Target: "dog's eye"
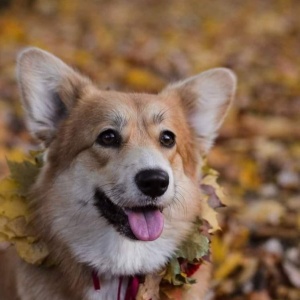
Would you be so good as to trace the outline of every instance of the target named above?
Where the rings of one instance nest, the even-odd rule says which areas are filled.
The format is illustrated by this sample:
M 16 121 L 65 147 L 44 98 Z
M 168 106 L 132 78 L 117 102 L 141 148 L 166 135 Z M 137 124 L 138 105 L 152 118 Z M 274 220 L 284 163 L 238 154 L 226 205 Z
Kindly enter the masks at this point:
M 175 144 L 175 134 L 173 132 L 166 130 L 167 131 L 163 131 L 160 136 L 160 141 L 161 145 L 164 145 L 162 146 L 170 148 L 173 147 Z
M 121 138 L 120 134 L 116 131 L 112 129 L 108 129 L 99 134 L 99 135 L 97 138 L 96 143 L 97 143 L 104 147 L 119 147 L 121 143 Z

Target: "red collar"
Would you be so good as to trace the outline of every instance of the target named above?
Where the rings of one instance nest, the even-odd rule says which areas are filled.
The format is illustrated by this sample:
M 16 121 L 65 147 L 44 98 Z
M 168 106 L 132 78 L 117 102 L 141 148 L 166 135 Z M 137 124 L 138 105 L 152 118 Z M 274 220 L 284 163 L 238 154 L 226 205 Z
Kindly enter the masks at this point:
M 138 276 L 131 276 L 129 279 L 125 297 L 124 300 L 135 300 L 138 292 L 140 281 L 140 277 Z M 94 288 L 97 292 L 98 291 L 101 289 L 100 280 L 98 275 L 96 271 L 93 270 L 92 273 L 92 277 Z M 123 279 L 122 275 L 119 279 L 118 294 L 117 300 L 121 300 L 121 290 Z
M 125 296 L 124 300 L 135 300 L 138 292 L 139 286 L 140 283 L 144 283 L 141 276 L 130 276 L 129 278 Z M 191 264 L 187 263 L 181 266 L 181 268 L 183 268 L 188 277 L 192 276 L 200 267 L 202 263 L 195 264 Z M 101 290 L 100 280 L 98 275 L 96 271 L 94 269 L 92 272 L 92 277 L 94 288 L 97 291 Z M 124 276 L 119 277 L 118 293 L 117 300 L 121 300 L 121 289 Z

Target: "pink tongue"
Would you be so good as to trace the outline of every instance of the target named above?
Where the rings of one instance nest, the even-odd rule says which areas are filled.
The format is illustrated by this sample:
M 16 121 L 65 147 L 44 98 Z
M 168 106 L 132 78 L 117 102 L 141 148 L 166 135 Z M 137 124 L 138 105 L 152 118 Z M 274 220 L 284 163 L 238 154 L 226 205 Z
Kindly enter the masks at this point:
M 135 210 L 135 211 L 128 209 L 127 212 L 129 223 L 132 231 L 136 238 L 143 241 L 152 241 L 157 239 L 161 234 L 163 229 L 164 223 L 164 217 L 162 213 L 158 209 L 148 210 Z

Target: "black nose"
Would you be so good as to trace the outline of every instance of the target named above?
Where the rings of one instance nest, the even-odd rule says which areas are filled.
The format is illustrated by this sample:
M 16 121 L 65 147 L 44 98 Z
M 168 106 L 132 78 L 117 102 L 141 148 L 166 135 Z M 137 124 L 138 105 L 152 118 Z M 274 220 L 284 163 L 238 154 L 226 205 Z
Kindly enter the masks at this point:
M 143 193 L 144 194 L 153 198 L 159 197 L 160 196 L 164 194 L 168 187 L 169 183 L 169 178 L 168 174 L 164 171 L 159 169 L 147 169 L 149 170 L 144 170 L 139 172 L 135 177 L 135 181 L 138 187 Z

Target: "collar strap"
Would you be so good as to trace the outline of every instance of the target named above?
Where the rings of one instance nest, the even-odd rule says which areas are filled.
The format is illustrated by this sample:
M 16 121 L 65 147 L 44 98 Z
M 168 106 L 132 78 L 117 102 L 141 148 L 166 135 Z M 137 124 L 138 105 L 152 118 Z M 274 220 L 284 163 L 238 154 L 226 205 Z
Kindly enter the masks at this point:
M 135 300 L 138 292 L 139 286 L 139 284 L 143 282 L 142 281 L 140 276 L 131 276 L 129 279 L 124 300 Z M 98 275 L 96 271 L 94 269 L 92 272 L 92 278 L 93 284 L 95 291 L 97 291 L 101 290 L 100 280 Z M 122 275 L 119 279 L 118 294 L 117 300 L 121 300 L 121 291 L 123 279 Z
M 134 277 L 130 277 L 128 284 L 126 293 L 125 298 L 125 300 L 135 300 L 136 297 L 138 292 L 140 282 L 140 278 L 137 276 L 132 276 Z M 119 298 L 118 300 L 120 300 Z
M 92 272 L 92 278 L 93 284 L 95 291 L 99 291 L 101 288 L 100 284 L 100 280 L 96 271 L 94 269 Z

